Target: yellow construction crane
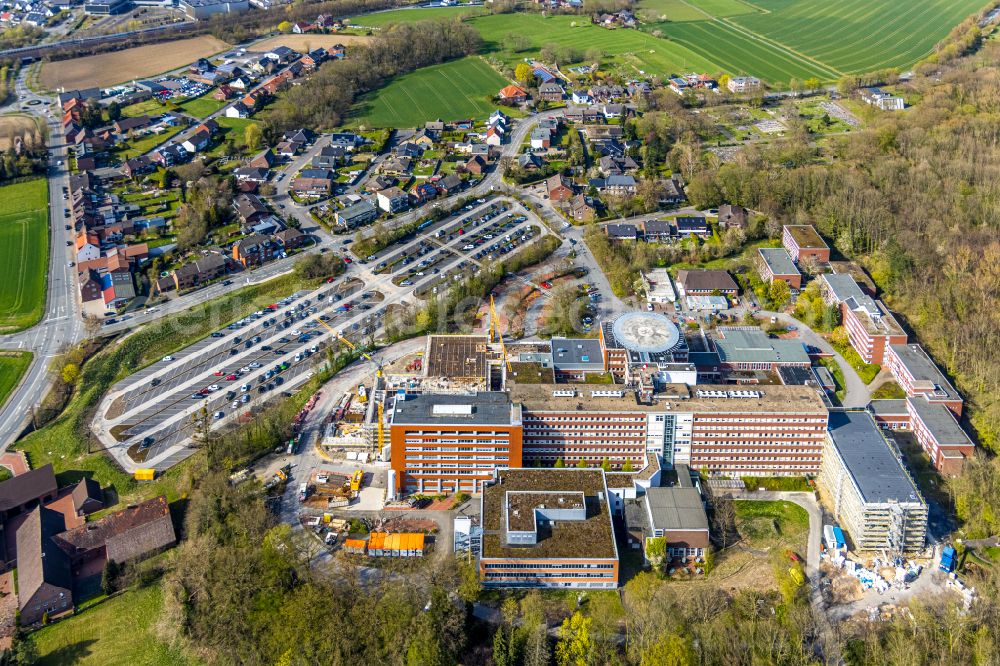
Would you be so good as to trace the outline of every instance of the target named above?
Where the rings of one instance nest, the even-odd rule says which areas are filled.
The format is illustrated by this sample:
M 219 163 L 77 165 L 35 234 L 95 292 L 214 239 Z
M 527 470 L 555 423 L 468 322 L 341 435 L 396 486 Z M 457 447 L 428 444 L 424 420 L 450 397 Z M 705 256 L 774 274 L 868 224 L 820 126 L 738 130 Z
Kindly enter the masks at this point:
M 503 359 L 509 372 L 512 370 L 500 330 L 500 320 L 496 310 L 493 296 L 491 294 L 490 299 L 489 313 L 490 315 L 490 326 L 489 339 L 490 343 L 499 342 L 501 349 Z
M 324 326 L 341 342 L 348 346 L 351 350 L 356 351 L 367 360 L 376 364 L 376 374 L 379 379 L 383 376 L 383 368 L 382 361 L 376 361 L 367 353 L 360 349 L 339 332 L 331 327 L 317 316 L 313 318 Z M 379 400 L 377 404 L 378 420 L 377 418 L 378 438 L 378 454 L 382 451 L 384 447 L 385 432 L 384 425 L 384 407 L 383 400 Z

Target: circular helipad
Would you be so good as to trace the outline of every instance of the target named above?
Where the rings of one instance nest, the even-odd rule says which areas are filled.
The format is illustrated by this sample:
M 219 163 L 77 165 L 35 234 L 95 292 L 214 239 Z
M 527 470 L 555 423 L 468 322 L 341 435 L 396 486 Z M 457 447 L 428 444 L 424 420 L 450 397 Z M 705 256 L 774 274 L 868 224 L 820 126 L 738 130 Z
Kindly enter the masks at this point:
M 613 324 L 612 329 L 615 337 L 623 346 L 632 351 L 650 353 L 664 352 L 674 347 L 679 340 L 679 332 L 675 324 L 665 316 L 657 313 L 647 312 L 632 312 L 620 316 Z

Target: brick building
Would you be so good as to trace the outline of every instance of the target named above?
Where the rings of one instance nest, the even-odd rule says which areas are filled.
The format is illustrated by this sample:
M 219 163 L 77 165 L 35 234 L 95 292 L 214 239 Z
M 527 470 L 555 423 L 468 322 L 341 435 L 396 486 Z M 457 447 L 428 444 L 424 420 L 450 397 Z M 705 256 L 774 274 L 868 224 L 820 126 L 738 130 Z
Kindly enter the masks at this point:
M 782 236 L 782 243 L 794 262 L 798 263 L 804 259 L 810 259 L 818 263 L 825 263 L 830 261 L 830 249 L 812 225 L 784 225 Z

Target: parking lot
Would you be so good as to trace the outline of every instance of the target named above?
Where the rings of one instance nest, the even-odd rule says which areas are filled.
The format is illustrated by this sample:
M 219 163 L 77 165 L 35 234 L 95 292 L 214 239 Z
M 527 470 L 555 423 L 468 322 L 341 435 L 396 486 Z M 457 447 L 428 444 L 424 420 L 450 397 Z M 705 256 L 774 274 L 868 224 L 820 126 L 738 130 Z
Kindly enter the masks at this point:
M 100 435 L 116 449 L 138 448 L 152 467 L 163 469 L 190 454 L 179 451 L 206 417 L 212 426 L 243 418 L 268 397 L 305 381 L 324 347 L 332 343 L 338 334 L 359 341 L 380 331 L 385 308 L 404 299 L 416 289 L 429 289 L 440 277 L 434 274 L 418 277 L 403 289 L 396 286 L 388 274 L 365 285 L 358 278 L 342 278 L 309 293 L 297 293 L 211 335 L 114 385 L 101 412 Z M 445 273 L 470 260 L 463 235 L 432 248 L 426 255 Z M 420 246 L 411 240 L 408 246 Z M 528 219 L 518 225 L 529 225 Z

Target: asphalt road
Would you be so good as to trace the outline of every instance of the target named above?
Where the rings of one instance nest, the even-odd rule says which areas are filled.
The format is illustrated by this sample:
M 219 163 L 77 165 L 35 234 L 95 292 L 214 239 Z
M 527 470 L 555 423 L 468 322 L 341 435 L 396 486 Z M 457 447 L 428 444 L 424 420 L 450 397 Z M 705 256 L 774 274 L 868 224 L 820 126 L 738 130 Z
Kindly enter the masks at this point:
M 40 323 L 25 331 L 3 337 L 0 348 L 33 351 L 34 359 L 23 379 L 0 410 L 0 449 L 6 449 L 28 425 L 34 408 L 39 405 L 51 386 L 48 366 L 53 358 L 83 338 L 84 332 L 79 314 L 80 306 L 77 295 L 75 269 L 68 264 L 73 258 L 65 242 L 73 239 L 73 232 L 65 230 L 63 187 L 68 186 L 67 149 L 61 125 L 54 116 L 46 113 L 52 100 L 32 93 L 24 83 L 24 68 L 15 85 L 15 100 L 9 105 L 20 113 L 27 113 L 42 119 L 48 125 L 50 150 L 49 183 L 50 246 L 45 313 Z M 43 102 L 33 106 L 24 106 L 26 102 L 36 100 Z

